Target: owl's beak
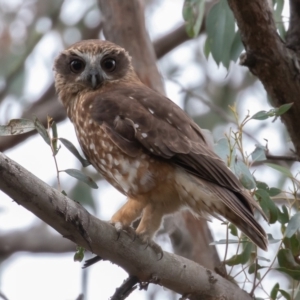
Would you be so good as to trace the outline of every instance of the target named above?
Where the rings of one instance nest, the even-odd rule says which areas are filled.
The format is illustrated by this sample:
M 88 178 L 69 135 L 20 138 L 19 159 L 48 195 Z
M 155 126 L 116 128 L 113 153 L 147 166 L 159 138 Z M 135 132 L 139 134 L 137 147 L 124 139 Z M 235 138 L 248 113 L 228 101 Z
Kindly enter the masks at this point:
M 87 78 L 88 81 L 91 85 L 94 90 L 99 84 L 103 82 L 104 79 L 103 78 L 99 72 L 98 70 L 91 70 L 88 75 Z

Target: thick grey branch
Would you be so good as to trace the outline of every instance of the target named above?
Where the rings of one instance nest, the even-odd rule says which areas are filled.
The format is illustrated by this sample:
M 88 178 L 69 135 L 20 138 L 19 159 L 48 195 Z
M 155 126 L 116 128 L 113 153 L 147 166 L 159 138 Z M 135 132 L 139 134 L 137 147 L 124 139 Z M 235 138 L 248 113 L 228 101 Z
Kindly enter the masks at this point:
M 140 281 L 156 283 L 181 294 L 192 294 L 192 300 L 215 299 L 250 300 L 250 296 L 229 281 L 189 260 L 170 253 L 165 252 L 162 259 L 158 260 L 154 251 L 149 247 L 144 251 L 145 246 L 137 240 L 133 242 L 126 234 L 121 234 L 120 240 L 116 240 L 117 235 L 113 226 L 96 218 L 88 213 L 82 206 L 66 197 L 58 191 L 52 188 L 6 156 L 0 152 L 0 189 L 18 203 L 33 213 L 56 230 L 65 237 L 106 259 L 110 260 L 123 268 L 131 275 L 137 276 Z
M 300 101 L 299 97 L 300 93 L 300 69 L 296 54 L 286 46 L 277 33 L 276 27 L 273 18 L 272 12 L 268 4 L 267 0 L 254 0 L 250 1 L 244 0 L 227 0 L 233 12 L 240 30 L 246 53 L 241 59 L 241 63 L 249 68 L 251 72 L 259 78 L 272 99 L 273 105 L 277 107 L 284 104 L 294 102 L 293 107 L 286 113 L 281 118 L 285 124 L 295 146 L 297 155 L 300 156 L 300 139 L 298 127 L 300 111 Z
M 36 253 L 40 253 L 44 252 L 51 253 L 63 253 L 72 251 L 74 252 L 77 246 L 72 242 L 66 239 L 64 239 L 59 235 L 51 232 L 46 224 L 41 222 L 33 226 L 24 230 L 12 231 L 0 234 L 0 258 L 6 257 L 16 252 L 22 251 L 26 251 Z

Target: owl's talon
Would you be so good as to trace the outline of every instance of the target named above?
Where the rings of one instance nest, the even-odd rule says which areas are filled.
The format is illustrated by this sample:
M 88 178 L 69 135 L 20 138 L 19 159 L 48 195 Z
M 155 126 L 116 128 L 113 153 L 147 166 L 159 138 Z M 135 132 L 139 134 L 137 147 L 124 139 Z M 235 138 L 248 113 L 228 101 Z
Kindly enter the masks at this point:
M 158 260 L 161 260 L 163 257 L 163 251 L 161 247 L 159 245 L 149 238 L 144 238 L 146 237 L 139 236 L 139 237 L 142 241 L 142 242 L 146 244 L 146 245 L 144 249 L 145 250 L 149 247 L 153 249 L 156 254 L 160 256 Z
M 134 229 L 132 227 L 124 225 L 120 222 L 115 222 L 117 223 L 110 222 L 114 227 L 116 229 L 117 235 L 117 242 L 119 239 L 122 231 L 123 231 L 129 235 L 132 239 L 133 242 L 136 238 L 136 233 Z

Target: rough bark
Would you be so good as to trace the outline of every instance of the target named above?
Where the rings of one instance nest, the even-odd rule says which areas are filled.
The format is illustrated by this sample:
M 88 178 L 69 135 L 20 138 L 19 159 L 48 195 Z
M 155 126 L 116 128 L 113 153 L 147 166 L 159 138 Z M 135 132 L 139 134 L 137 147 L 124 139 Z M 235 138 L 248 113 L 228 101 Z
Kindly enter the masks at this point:
M 114 0 L 110 1 L 100 0 L 98 2 L 100 9 L 104 16 L 103 31 L 106 38 L 107 39 L 125 48 L 133 58 L 132 62 L 135 70 L 143 83 L 155 90 L 161 93 L 164 93 L 164 87 L 156 66 L 156 56 L 147 31 L 145 27 L 144 11 L 140 1 L 136 0 L 132 1 L 122 1 Z
M 149 246 L 145 251 L 145 246 L 138 239 L 133 242 L 127 234 L 122 234 L 118 240 L 115 228 L 108 223 L 101 221 L 87 212 L 80 204 L 71 200 L 58 191 L 52 188 L 6 156 L 0 152 L 0 189 L 14 200 L 18 204 L 23 206 L 56 230 L 63 236 L 93 252 L 103 258 L 109 260 L 125 269 L 130 275 L 138 277 L 141 282 L 149 282 L 159 284 L 180 294 L 187 295 L 189 299 L 196 300 L 228 299 L 235 300 L 251 300 L 250 296 L 234 284 L 214 273 L 189 260 L 170 253 L 164 252 L 163 258 L 159 261 L 157 255 Z
M 280 118 L 285 124 L 294 144 L 297 155 L 300 156 L 300 137 L 298 128 L 300 111 L 300 83 L 299 78 L 300 69 L 296 53 L 287 47 L 278 34 L 276 28 L 271 9 L 266 0 L 254 0 L 250 1 L 244 0 L 227 0 L 233 12 L 240 30 L 246 52 L 241 58 L 241 64 L 247 66 L 251 72 L 259 78 L 270 96 L 275 107 L 289 103 L 294 103 L 291 109 Z
M 63 239 L 60 235 L 50 232 L 49 227 L 44 223 L 42 222 L 38 224 L 24 230 L 12 231 L 6 232 L 0 234 L 0 261 L 8 257 L 16 252 L 24 251 L 34 253 L 56 253 L 75 252 L 77 246 L 72 242 L 66 239 Z

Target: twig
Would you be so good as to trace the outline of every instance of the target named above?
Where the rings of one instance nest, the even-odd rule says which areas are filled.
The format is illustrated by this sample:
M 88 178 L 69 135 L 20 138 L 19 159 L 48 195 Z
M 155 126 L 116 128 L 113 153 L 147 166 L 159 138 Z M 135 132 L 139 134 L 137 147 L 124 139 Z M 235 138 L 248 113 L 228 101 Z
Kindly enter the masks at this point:
M 219 107 L 212 102 L 206 99 L 202 96 L 192 91 L 192 89 L 188 89 L 183 86 L 180 82 L 173 78 L 170 78 L 170 80 L 177 84 L 184 92 L 198 99 L 203 103 L 209 107 L 212 111 L 218 115 L 226 122 L 234 123 L 234 119 L 229 117 L 229 115 L 224 112 L 224 110 Z
M 115 293 L 114 294 L 111 298 L 111 300 L 123 300 L 127 298 L 137 287 L 138 286 L 136 286 L 139 281 L 139 279 L 135 276 L 129 276 L 122 284 L 119 288 L 117 288 Z
M 82 268 L 83 269 L 87 268 L 96 263 L 102 260 L 104 260 L 103 258 L 97 255 L 98 256 L 95 256 L 85 261 L 85 262 Z
M 1 291 L 0 293 L 0 298 L 2 298 L 4 300 L 9 300 Z

